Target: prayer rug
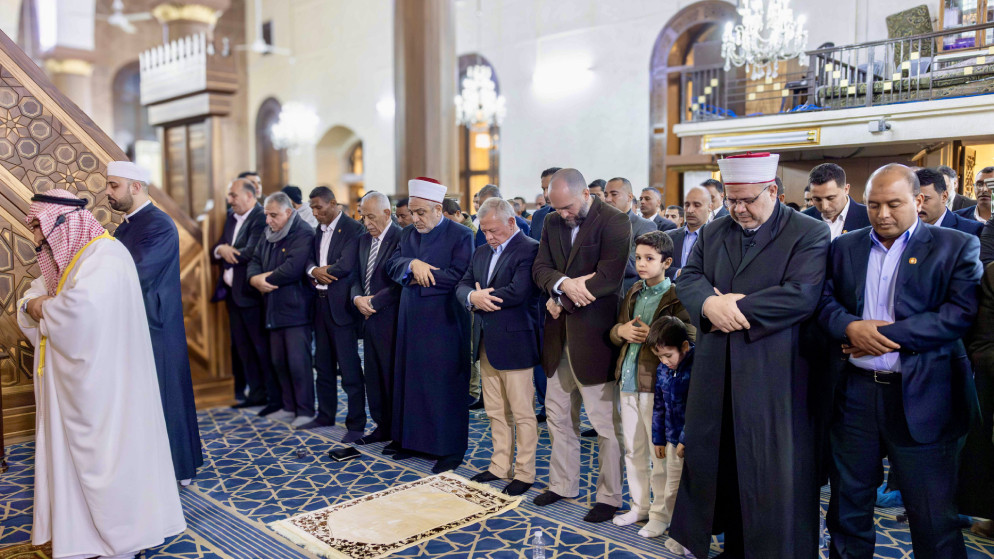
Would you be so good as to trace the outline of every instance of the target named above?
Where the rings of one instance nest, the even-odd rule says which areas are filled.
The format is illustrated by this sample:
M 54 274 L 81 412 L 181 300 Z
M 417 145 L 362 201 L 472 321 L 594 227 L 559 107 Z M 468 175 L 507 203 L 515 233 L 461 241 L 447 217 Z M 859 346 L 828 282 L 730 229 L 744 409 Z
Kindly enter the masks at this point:
M 270 527 L 283 536 L 313 553 L 333 559 L 373 559 L 383 557 L 454 530 L 473 524 L 515 508 L 521 501 L 521 497 L 511 497 L 483 484 L 477 484 L 450 472 L 399 485 L 318 510 L 271 523 Z
M 29 543 L 1 548 L 0 549 L 0 559 L 50 559 L 52 555 L 51 544 L 49 543 L 42 546 L 34 546 Z

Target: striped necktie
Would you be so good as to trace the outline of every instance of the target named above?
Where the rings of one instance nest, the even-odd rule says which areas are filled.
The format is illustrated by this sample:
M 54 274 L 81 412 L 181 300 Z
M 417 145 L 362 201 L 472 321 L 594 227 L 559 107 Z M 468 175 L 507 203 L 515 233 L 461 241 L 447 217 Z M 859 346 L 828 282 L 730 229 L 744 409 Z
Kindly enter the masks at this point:
M 367 262 L 367 266 L 363 284 L 365 295 L 370 295 L 370 284 L 373 273 L 375 267 L 379 244 L 379 238 L 373 237 L 369 255 Z

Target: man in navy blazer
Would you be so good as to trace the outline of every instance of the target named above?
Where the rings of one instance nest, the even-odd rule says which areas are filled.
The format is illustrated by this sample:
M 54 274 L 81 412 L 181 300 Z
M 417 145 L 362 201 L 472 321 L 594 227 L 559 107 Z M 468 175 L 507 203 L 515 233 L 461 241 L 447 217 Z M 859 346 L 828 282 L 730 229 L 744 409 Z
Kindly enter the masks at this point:
M 540 363 L 538 318 L 535 312 L 539 292 L 531 277 L 532 266 L 540 245 L 517 228 L 513 209 L 509 203 L 499 198 L 489 198 L 482 203 L 479 211 L 480 227 L 487 239 L 487 245 L 476 249 L 469 267 L 456 288 L 456 298 L 475 314 L 473 322 L 474 359 L 480 361 L 485 408 L 491 423 L 493 450 L 489 469 L 474 476 L 472 480 L 483 483 L 513 476 L 513 480 L 505 487 L 504 492 L 511 495 L 521 495 L 531 487 L 535 478 L 536 452 L 538 434 L 534 406 L 533 368 Z M 517 455 L 512 464 L 516 445 Z M 513 426 L 507 421 L 513 417 Z
M 496 185 L 488 184 L 481 189 L 478 194 L 481 206 L 488 199 L 493 197 L 502 198 L 500 190 Z M 487 243 L 485 236 L 479 227 L 479 214 L 474 220 L 474 224 L 477 228 L 474 240 L 474 247 L 482 246 Z M 527 236 L 530 234 L 530 226 L 527 220 L 519 216 L 515 215 L 516 226 Z
M 949 193 L 944 175 L 937 170 L 922 167 L 915 172 L 920 184 L 922 200 L 919 216 L 922 221 L 929 224 L 958 230 L 971 235 L 980 236 L 983 226 L 980 222 L 960 216 L 948 209 L 948 199 Z
M 149 172 L 129 162 L 110 162 L 108 167 L 106 192 L 112 209 L 127 214 L 113 234 L 131 253 L 136 266 L 142 290 L 175 474 L 186 486 L 195 475 L 197 468 L 204 463 L 197 419 L 183 313 L 180 272 L 179 238 L 176 226 L 167 214 L 152 204 L 148 193 Z
M 310 207 L 318 223 L 306 272 L 316 290 L 314 314 L 316 386 L 318 409 L 315 419 L 297 426 L 306 429 L 334 424 L 338 407 L 337 369 L 342 377 L 342 386 L 347 396 L 346 434 L 342 442 L 351 443 L 363 436 L 366 423 L 365 396 L 362 366 L 358 353 L 358 314 L 353 306 L 349 304 L 352 284 L 356 279 L 355 268 L 358 238 L 363 232 L 362 226 L 343 212 L 329 187 L 319 186 L 310 192 Z
M 830 432 L 833 461 L 828 526 L 832 536 L 833 557 L 872 558 L 874 550 L 873 506 L 882 477 L 881 459 L 887 454 L 897 475 L 909 517 L 914 555 L 919 558 L 966 558 L 955 505 L 959 448 L 976 402 L 971 370 L 962 340 L 977 313 L 977 294 L 981 273 L 978 238 L 954 230 L 923 224 L 917 217 L 922 198 L 917 175 L 905 166 L 893 164 L 878 169 L 868 180 L 867 197 L 872 228 L 839 237 L 832 246 L 818 319 L 841 346 L 848 360 L 836 397 Z
M 829 226 L 832 240 L 845 233 L 870 226 L 866 206 L 856 202 L 849 197 L 850 186 L 846 181 L 845 170 L 833 163 L 818 164 L 809 174 L 809 182 L 812 206 L 801 213 L 822 221 Z
M 965 218 L 974 220 L 983 224 L 991 220 L 992 215 L 992 189 L 994 189 L 994 166 L 989 166 L 981 169 L 976 176 L 974 185 L 976 198 L 976 204 L 954 211 L 959 215 Z
M 236 179 L 229 184 L 227 198 L 231 209 L 228 213 L 221 238 L 212 250 L 213 261 L 223 268 L 212 301 L 225 301 L 229 318 L 230 335 L 245 376 L 240 380 L 237 375 L 238 369 L 234 369 L 236 398 L 243 396 L 244 401 L 232 407 L 238 408 L 264 405 L 260 415 L 276 412 L 282 407 L 281 391 L 271 364 L 268 335 L 264 323 L 262 294 L 248 283 L 247 268 L 267 227 L 263 207 L 258 203 L 255 185 L 247 179 Z
M 393 403 L 394 369 L 394 346 L 397 328 L 397 313 L 402 287 L 390 278 L 386 270 L 386 260 L 393 254 L 403 230 L 392 222 L 390 201 L 384 194 L 371 190 L 362 199 L 358 208 L 368 231 L 360 236 L 358 243 L 357 277 L 352 286 L 351 301 L 363 316 L 361 323 L 363 341 L 365 386 L 370 415 L 376 424 L 376 430 L 355 442 L 360 445 L 389 440 L 391 436 Z

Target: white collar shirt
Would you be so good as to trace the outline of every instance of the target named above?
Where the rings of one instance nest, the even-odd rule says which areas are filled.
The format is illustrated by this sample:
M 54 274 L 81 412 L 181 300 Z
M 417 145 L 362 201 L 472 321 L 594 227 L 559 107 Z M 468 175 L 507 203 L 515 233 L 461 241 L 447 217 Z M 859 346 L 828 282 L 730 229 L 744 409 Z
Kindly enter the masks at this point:
M 833 222 L 829 220 L 822 215 L 823 222 L 827 224 L 831 233 L 831 241 L 842 235 L 844 231 L 844 226 L 852 201 L 847 195 L 847 202 L 841 213 L 840 213 Z
M 318 265 L 311 267 L 308 271 L 308 275 L 313 277 L 312 272 L 317 267 L 324 267 L 328 265 L 327 258 L 327 254 L 333 234 L 341 218 L 342 212 L 339 212 L 338 216 L 328 225 L 320 224 L 319 228 L 322 234 L 320 243 Z M 321 284 L 317 284 L 316 288 L 322 291 L 327 290 L 328 286 Z

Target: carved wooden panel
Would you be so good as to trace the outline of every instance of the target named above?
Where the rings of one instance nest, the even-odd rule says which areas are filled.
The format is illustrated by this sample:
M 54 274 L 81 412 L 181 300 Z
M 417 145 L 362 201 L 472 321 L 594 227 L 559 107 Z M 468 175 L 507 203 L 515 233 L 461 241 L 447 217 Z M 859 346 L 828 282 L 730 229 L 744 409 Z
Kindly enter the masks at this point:
M 102 224 L 112 232 L 122 218 L 107 205 L 105 189 L 106 164 L 110 161 L 125 159 L 125 154 L 70 101 L 50 83 L 42 70 L 0 31 L 0 349 L 0 383 L 4 431 L 8 436 L 30 435 L 34 426 L 34 403 L 32 369 L 34 350 L 21 335 L 16 323 L 16 302 L 40 271 L 35 261 L 34 244 L 24 221 L 32 194 L 54 188 L 67 189 L 88 200 L 88 207 Z M 216 385 L 228 375 L 220 369 L 209 340 L 216 338 L 216 313 L 208 306 L 211 272 L 200 227 L 159 190 L 152 188 L 152 196 L 156 204 L 176 220 L 180 236 L 184 311 L 195 381 L 210 381 Z

